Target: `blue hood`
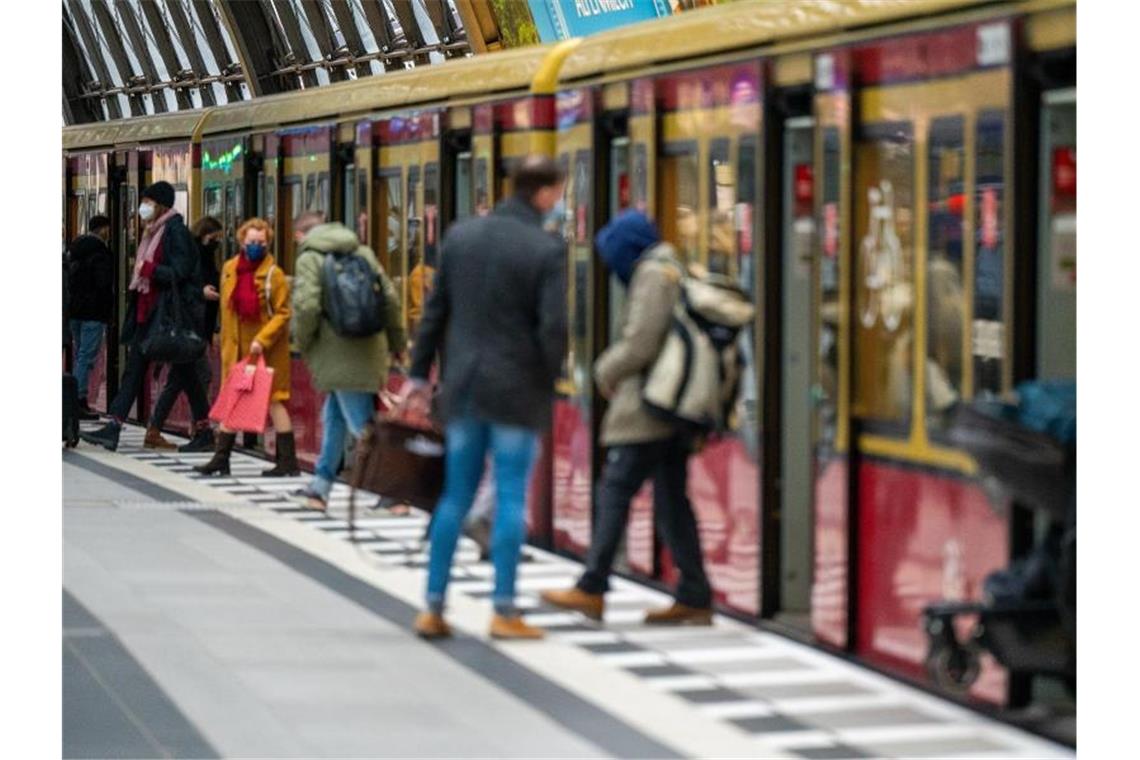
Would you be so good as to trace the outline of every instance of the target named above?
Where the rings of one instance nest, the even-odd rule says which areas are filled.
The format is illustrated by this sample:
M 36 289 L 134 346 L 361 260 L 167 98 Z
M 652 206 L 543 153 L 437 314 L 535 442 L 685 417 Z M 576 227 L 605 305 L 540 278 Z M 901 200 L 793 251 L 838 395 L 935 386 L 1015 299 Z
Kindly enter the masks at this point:
M 628 210 L 618 215 L 599 231 L 595 239 L 600 256 L 609 270 L 616 274 L 623 284 L 629 285 L 636 262 L 646 250 L 660 241 L 660 236 L 655 225 L 642 211 Z

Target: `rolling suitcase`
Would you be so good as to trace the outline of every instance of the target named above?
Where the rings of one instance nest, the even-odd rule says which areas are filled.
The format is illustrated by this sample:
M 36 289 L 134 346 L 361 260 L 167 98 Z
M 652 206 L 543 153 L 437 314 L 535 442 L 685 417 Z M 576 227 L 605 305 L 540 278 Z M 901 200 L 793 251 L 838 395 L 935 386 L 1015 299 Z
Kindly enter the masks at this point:
M 63 374 L 62 428 L 63 432 L 62 437 L 63 442 L 71 449 L 79 443 L 79 417 L 78 384 L 76 378 L 70 374 Z

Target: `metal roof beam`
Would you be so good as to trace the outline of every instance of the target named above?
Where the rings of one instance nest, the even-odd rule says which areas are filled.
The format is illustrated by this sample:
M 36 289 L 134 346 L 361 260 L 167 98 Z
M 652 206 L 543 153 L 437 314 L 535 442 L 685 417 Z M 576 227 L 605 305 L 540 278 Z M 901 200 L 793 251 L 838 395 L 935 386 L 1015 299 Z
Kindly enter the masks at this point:
M 358 29 L 356 23 L 350 3 L 346 1 L 339 2 L 333 1 L 332 6 L 341 33 L 344 37 L 350 56 L 358 57 L 368 53 Z M 369 75 L 371 70 L 367 64 L 357 64 L 355 68 L 358 77 Z
M 98 121 L 104 118 L 101 107 L 93 99 L 84 97 L 84 85 L 94 78 L 69 22 L 65 14 L 63 20 L 63 39 L 62 60 L 64 117 L 67 124 L 86 123 Z
M 198 19 L 212 55 L 219 66 L 220 73 L 225 74 L 231 69 L 234 63 L 226 46 L 222 31 L 215 16 L 209 0 L 192 0 L 191 4 Z M 279 91 L 280 88 L 273 86 L 266 90 L 260 90 L 257 73 L 263 69 L 251 68 L 258 60 L 256 56 L 250 58 L 243 46 L 243 37 L 236 32 L 241 27 L 235 27 L 232 22 L 231 13 L 234 4 L 243 8 L 256 5 L 252 3 L 231 3 L 221 2 L 220 6 L 222 10 L 221 17 L 229 26 L 229 37 L 234 43 L 246 81 L 253 95 L 268 94 Z M 239 82 L 227 82 L 226 87 L 228 101 L 239 101 L 243 99 Z
M 326 61 L 331 62 L 337 58 L 337 44 L 331 27 L 328 22 L 320 3 L 315 0 L 301 0 L 301 5 L 319 50 Z M 343 66 L 330 66 L 326 67 L 332 81 L 344 81 L 348 78 Z
M 185 12 L 180 0 L 166 0 L 166 7 L 174 27 L 174 32 L 180 40 L 182 47 L 189 59 L 191 70 L 199 76 L 210 73 L 201 54 L 191 23 Z M 213 87 L 209 84 L 199 85 L 199 90 L 203 106 L 207 107 L 216 105 Z M 152 3 L 144 3 L 144 7 L 150 7 Z
M 135 57 L 142 69 L 142 74 L 145 78 L 148 85 L 160 82 L 162 78 L 159 74 L 150 54 L 150 47 L 134 13 L 133 7 L 125 0 L 116 0 L 115 5 L 120 22 L 135 53 Z M 164 91 L 160 91 L 149 93 L 155 113 L 164 113 L 169 110 Z
M 90 61 L 102 87 L 106 88 L 115 84 L 110 71 L 102 54 L 102 47 L 89 18 L 78 0 L 68 0 L 70 13 L 84 46 L 90 55 Z M 117 97 L 112 96 L 105 99 L 109 119 L 118 119 L 124 117 Z
M 140 4 L 144 14 L 146 23 L 150 29 L 156 46 L 165 66 L 170 79 L 179 80 L 183 68 L 171 38 L 166 19 L 157 3 L 152 1 L 143 0 Z M 179 110 L 192 109 L 193 104 L 188 87 L 176 87 L 174 91 Z
M 295 13 L 291 3 L 286 0 L 264 0 L 273 6 L 281 23 L 291 52 L 287 60 L 277 62 L 279 69 L 289 68 L 290 64 L 297 65 L 303 65 L 311 62 L 299 20 Z M 300 70 L 297 75 L 305 87 L 317 87 L 319 83 L 313 68 Z
M 417 65 L 431 63 L 427 52 L 416 53 L 427 45 L 420 30 L 410 0 L 391 0 L 391 4 L 394 8 L 399 23 L 403 30 L 407 43 L 410 52 L 415 54 L 414 60 Z
M 129 57 L 122 43 L 122 33 L 115 22 L 108 5 L 98 2 L 93 2 L 91 6 L 94 16 L 102 31 L 102 37 L 120 75 L 120 80 L 128 89 L 127 95 L 133 117 L 147 114 L 141 92 L 132 91 L 128 88 L 138 86 L 141 74 L 137 75 L 133 70 Z

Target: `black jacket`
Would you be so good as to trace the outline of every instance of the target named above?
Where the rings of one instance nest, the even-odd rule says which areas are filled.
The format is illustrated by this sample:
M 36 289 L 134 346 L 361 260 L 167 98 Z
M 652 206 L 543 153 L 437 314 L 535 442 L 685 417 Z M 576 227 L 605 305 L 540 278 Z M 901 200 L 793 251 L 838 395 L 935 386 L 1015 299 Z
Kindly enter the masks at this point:
M 184 223 L 181 215 L 177 214 L 167 221 L 161 244 L 161 259 L 151 275 L 151 288 L 157 288 L 158 299 L 147 323 L 140 327 L 137 323 L 137 299 L 132 290 L 130 294 L 120 339 L 124 343 L 139 343 L 144 339 L 156 316 L 173 307 L 172 299 L 177 297 L 184 317 L 196 325 L 201 316 L 202 310 L 200 261 L 195 241 Z
M 215 289 L 219 289 L 220 283 L 220 273 L 215 258 L 215 253 L 205 248 L 198 239 L 193 242 L 199 257 L 197 300 L 201 303 L 198 307 L 199 314 L 197 323 L 199 333 L 208 343 L 216 331 L 219 311 L 219 301 L 206 301 L 202 291 L 205 285 L 213 285 Z
M 68 248 L 68 264 L 69 314 L 72 319 L 109 323 L 112 317 L 114 293 L 112 254 L 105 242 L 94 234 L 84 234 L 74 240 Z
M 445 419 L 468 415 L 496 423 L 542 430 L 549 426 L 554 389 L 566 348 L 565 244 L 542 229 L 540 214 L 521 199 L 511 198 L 501 202 L 490 216 L 459 221 L 450 229 L 442 244 L 441 260 L 414 344 L 412 377 L 426 379 L 437 351 L 444 355 L 440 408 Z

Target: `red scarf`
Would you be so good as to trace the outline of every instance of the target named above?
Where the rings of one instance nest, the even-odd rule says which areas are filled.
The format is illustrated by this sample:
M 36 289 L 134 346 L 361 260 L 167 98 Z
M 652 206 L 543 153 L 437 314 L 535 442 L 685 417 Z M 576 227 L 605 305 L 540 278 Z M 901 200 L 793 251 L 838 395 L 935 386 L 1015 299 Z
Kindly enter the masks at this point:
M 255 274 L 260 262 L 254 263 L 248 259 L 243 248 L 239 256 L 237 267 L 237 281 L 230 300 L 230 308 L 244 321 L 259 321 L 260 315 L 259 296 L 255 280 Z

